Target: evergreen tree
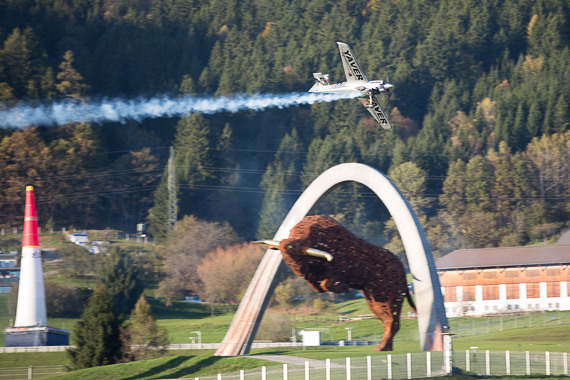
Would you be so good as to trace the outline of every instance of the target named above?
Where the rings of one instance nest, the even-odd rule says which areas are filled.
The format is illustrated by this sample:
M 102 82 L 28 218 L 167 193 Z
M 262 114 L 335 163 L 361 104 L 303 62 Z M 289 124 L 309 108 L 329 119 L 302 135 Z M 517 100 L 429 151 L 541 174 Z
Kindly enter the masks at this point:
M 465 195 L 468 207 L 473 210 L 484 210 L 488 211 L 493 209 L 493 204 L 491 200 L 491 185 L 494 181 L 492 169 L 484 157 L 477 155 L 470 160 L 466 167 L 466 173 L 467 185 L 465 189 Z
M 99 285 L 91 296 L 80 320 L 76 323 L 74 336 L 75 348 L 67 349 L 74 368 L 79 369 L 111 364 L 116 363 L 120 358 L 122 346 L 121 342 L 119 329 L 122 322 L 121 318 L 114 312 L 113 301 L 106 288 L 102 285 Z
M 38 90 L 42 75 L 45 74 L 46 68 L 44 62 L 45 57 L 31 26 L 22 30 L 15 28 L 5 41 L 3 48 L 0 52 L 0 59 L 5 72 L 3 76 L 12 89 L 16 97 L 21 98 L 37 98 L 39 94 Z
M 554 108 L 554 132 L 561 132 L 567 129 L 570 124 L 570 119 L 568 111 L 568 105 L 565 99 L 564 95 L 560 95 L 556 104 Z
M 161 180 L 156 190 L 153 195 L 153 206 L 148 211 L 149 231 L 157 242 L 163 241 L 166 237 L 168 232 L 168 206 L 169 208 L 168 199 L 168 167 L 165 167 L 164 171 L 161 177 Z
M 284 200 L 285 183 L 284 172 L 279 164 L 274 170 L 270 165 L 265 173 L 261 184 L 266 190 L 259 215 L 259 220 L 256 235 L 256 239 L 267 239 L 272 238 L 281 222 L 282 222 L 288 211 L 287 207 Z
M 259 216 L 259 220 L 256 235 L 258 239 L 273 237 L 278 227 L 285 217 L 288 211 L 294 202 L 294 199 L 286 196 L 287 190 L 294 191 L 298 190 L 301 186 L 297 174 L 300 170 L 301 166 L 300 152 L 302 151 L 302 144 L 295 128 L 291 133 L 284 136 L 275 155 L 273 163 L 269 165 L 264 174 L 261 183 L 261 187 L 265 189 L 265 193 Z
M 105 285 L 105 289 L 113 300 L 114 308 L 117 315 L 127 316 L 137 301 L 143 290 L 143 281 L 137 264 L 133 259 L 130 254 L 117 247 L 113 247 L 107 258 L 101 265 L 98 276 L 100 283 Z

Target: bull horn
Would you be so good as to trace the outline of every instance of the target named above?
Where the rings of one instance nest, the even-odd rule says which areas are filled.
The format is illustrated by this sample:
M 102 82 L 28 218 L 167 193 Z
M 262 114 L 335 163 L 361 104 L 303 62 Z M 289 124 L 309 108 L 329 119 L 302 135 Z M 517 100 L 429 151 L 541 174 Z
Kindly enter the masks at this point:
M 276 248 L 278 247 L 280 242 L 279 241 L 271 240 L 259 240 L 257 241 L 253 241 L 253 243 L 265 245 L 269 245 L 272 248 Z
M 332 261 L 333 259 L 333 255 L 329 253 L 318 249 L 313 248 L 309 248 L 305 250 L 305 253 L 312 256 L 317 257 L 325 258 L 328 261 Z

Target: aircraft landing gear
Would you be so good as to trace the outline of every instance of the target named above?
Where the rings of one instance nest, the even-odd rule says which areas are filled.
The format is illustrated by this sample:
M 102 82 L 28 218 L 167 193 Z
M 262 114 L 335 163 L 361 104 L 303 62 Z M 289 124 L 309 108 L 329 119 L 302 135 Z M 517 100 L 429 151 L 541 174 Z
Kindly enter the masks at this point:
M 373 108 L 374 106 L 374 104 L 372 96 L 373 96 L 372 93 L 369 93 L 369 103 L 365 104 L 364 106 L 367 108 Z

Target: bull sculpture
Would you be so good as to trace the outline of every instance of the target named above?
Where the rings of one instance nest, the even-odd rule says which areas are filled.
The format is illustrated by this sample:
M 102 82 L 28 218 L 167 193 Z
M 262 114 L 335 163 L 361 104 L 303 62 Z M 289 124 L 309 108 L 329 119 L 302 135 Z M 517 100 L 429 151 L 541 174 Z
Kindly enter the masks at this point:
M 264 240 L 259 242 L 279 249 L 285 262 L 295 274 L 305 279 L 315 292 L 324 292 L 345 293 L 351 288 L 361 290 L 371 311 L 383 322 L 384 334 L 379 346 L 373 351 L 392 351 L 393 338 L 399 329 L 400 312 L 405 297 L 415 313 L 416 309 L 408 290 L 404 265 L 393 253 L 359 238 L 330 217 L 318 216 L 308 216 L 292 228 L 288 238 L 281 241 Z

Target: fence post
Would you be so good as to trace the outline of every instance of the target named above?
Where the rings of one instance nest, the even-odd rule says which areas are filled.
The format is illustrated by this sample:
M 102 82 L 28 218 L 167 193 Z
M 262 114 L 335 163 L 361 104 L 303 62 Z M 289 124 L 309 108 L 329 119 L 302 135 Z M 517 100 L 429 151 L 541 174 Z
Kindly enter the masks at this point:
M 262 377 L 261 375 L 262 380 L 266 380 L 267 377 L 266 366 L 262 366 Z
M 372 380 L 372 369 L 371 356 L 367 356 L 367 380 Z
M 443 336 L 444 352 L 443 354 L 444 358 L 444 364 L 445 374 L 447 375 L 451 375 L 453 371 L 453 366 L 452 361 L 453 363 L 452 348 L 451 336 L 449 333 L 445 333 Z M 430 363 L 430 368 L 431 366 L 431 361 Z M 427 375 L 430 376 L 432 375 Z
M 545 358 L 546 372 L 546 376 L 550 376 L 550 358 L 549 351 L 546 351 L 545 354 Z
M 410 379 L 411 379 L 411 353 L 407 353 L 407 378 Z
M 392 360 L 392 356 L 393 355 L 389 354 L 387 356 L 387 375 L 388 379 L 392 379 L 392 363 L 391 358 Z
M 510 375 L 511 371 L 510 370 L 510 353 L 507 349 L 505 356 L 506 354 L 506 359 L 505 357 L 506 363 L 506 375 Z
M 217 375 L 217 380 L 222 380 L 222 374 L 220 373 L 218 374 Z
M 307 361 L 305 361 L 305 380 L 309 380 L 310 379 L 309 362 Z
M 528 351 L 526 351 L 526 374 L 529 375 L 530 375 L 530 352 Z
M 470 351 L 468 350 L 464 351 L 466 352 L 466 371 L 469 372 L 470 370 Z
M 346 357 L 346 380 L 351 380 L 351 364 L 350 357 Z
M 28 379 L 33 379 L 33 366 L 29 366 L 28 369 Z
M 330 380 L 331 378 L 331 374 L 330 372 L 331 368 L 330 364 L 330 360 L 328 357 L 326 360 L 326 380 Z
M 564 375 L 568 375 L 568 367 L 567 354 L 565 351 L 563 354 L 563 371 Z
M 486 369 L 486 375 L 490 376 L 490 355 L 489 350 L 487 350 L 485 351 Z
M 243 370 L 240 370 L 240 380 L 245 380 L 245 370 L 241 369 Z

